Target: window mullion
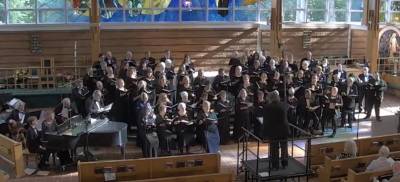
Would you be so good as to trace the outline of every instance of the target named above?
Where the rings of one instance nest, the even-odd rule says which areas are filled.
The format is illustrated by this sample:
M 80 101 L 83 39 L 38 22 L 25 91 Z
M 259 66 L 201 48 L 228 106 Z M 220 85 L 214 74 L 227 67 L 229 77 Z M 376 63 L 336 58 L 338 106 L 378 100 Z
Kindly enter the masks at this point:
M 183 4 L 182 0 L 179 0 L 178 9 L 179 7 L 179 17 L 178 17 L 180 24 L 182 21 L 182 2 Z
M 35 20 L 35 24 L 39 24 L 40 20 L 39 22 L 39 11 L 38 4 L 37 0 L 34 0 L 35 4 L 34 9 L 34 14 L 35 12 L 34 16 L 36 17 Z
M 351 15 L 352 17 L 351 9 L 351 2 L 352 4 L 351 0 L 348 0 L 347 3 L 347 13 L 348 11 L 347 22 L 350 23 L 351 23 Z
M 4 7 L 5 5 L 5 10 L 6 22 L 4 23 L 8 24 L 9 22 L 8 7 L 8 0 L 3 1 L 5 2 Z

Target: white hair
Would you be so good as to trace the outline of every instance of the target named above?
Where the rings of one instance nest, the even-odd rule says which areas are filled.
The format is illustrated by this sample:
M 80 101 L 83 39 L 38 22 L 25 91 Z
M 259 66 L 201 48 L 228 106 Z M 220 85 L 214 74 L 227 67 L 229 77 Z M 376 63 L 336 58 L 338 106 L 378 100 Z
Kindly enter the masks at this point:
M 156 70 L 157 71 L 163 72 L 165 70 L 166 66 L 167 65 L 163 62 L 161 62 L 157 65 Z
M 172 66 L 172 60 L 170 59 L 166 59 L 165 62 L 165 67 L 167 68 L 171 68 Z
M 65 98 L 62 100 L 62 104 L 65 105 L 66 103 L 70 103 L 70 99 L 69 98 Z
M 310 65 L 309 61 L 303 61 L 302 66 L 305 65 L 309 66 Z
M 271 92 L 271 94 L 270 98 L 271 102 L 279 102 L 280 101 L 279 92 L 276 90 L 275 90 Z
M 177 107 L 178 108 L 178 112 L 182 111 L 183 113 L 180 114 L 184 114 L 185 116 L 186 112 L 186 104 L 182 102 L 180 102 Z
M 382 146 L 379 150 L 379 153 L 378 153 L 380 157 L 384 157 L 387 158 L 388 157 L 390 153 L 390 149 L 386 146 Z
M 102 92 L 99 90 L 95 90 L 92 95 L 93 99 L 96 100 L 100 100 L 102 96 Z
M 344 147 L 344 153 L 349 154 L 351 154 L 351 157 L 356 157 L 357 155 L 358 150 L 356 142 L 353 140 L 349 140 L 345 142 Z
M 181 99 L 182 98 L 187 98 L 188 96 L 188 92 L 184 91 L 180 92 Z

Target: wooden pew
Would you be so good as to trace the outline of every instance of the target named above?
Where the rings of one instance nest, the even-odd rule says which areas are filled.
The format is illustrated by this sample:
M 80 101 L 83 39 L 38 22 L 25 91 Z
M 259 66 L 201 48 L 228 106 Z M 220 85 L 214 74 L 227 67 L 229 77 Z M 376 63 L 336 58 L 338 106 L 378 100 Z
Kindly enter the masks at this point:
M 320 172 L 318 177 L 320 182 L 327 182 L 332 180 L 332 179 L 345 177 L 347 175 L 348 169 L 352 169 L 354 170 L 358 168 L 362 168 L 361 169 L 359 169 L 364 171 L 371 161 L 378 158 L 379 156 L 378 154 L 374 154 L 372 155 L 360 156 L 355 158 L 343 159 L 332 159 L 328 157 L 325 157 L 325 161 L 324 166 L 320 167 Z M 400 156 L 400 151 L 395 151 L 397 152 L 391 152 L 390 157 L 395 158 L 399 158 Z
M 232 182 L 233 180 L 233 175 L 230 173 L 214 173 L 212 174 L 196 175 L 186 176 L 174 177 L 160 178 L 154 179 L 140 180 L 134 182 L 206 182 L 204 181 L 211 182 Z
M 392 174 L 393 173 L 392 170 L 388 170 L 369 172 L 360 172 L 358 173 L 351 169 L 348 169 L 348 173 L 347 177 L 346 182 L 372 182 L 374 178 L 374 177 L 378 177 Z
M 368 138 L 363 139 L 359 139 L 358 147 L 359 149 L 359 154 L 360 156 L 364 155 L 377 154 L 379 150 L 382 145 L 389 147 L 390 151 L 400 151 L 400 134 L 393 134 L 391 135 L 386 135 L 374 137 L 370 139 Z
M 220 167 L 220 154 L 198 154 L 194 155 L 176 156 L 143 159 L 125 160 L 104 161 L 90 162 L 78 162 L 78 172 L 79 180 L 83 182 L 100 181 L 104 181 L 106 174 L 113 174 L 118 181 L 137 180 L 152 179 L 157 178 L 172 177 L 194 175 L 204 174 L 219 173 Z
M 5 136 L 0 134 L 0 157 L 2 161 L 4 161 L 13 167 L 15 174 L 16 178 L 22 177 L 24 174 L 24 167 L 23 153 L 22 144 L 11 139 Z
M 358 147 L 358 155 L 361 156 L 373 154 L 377 154 L 381 145 L 383 144 L 389 147 L 390 151 L 400 151 L 400 134 L 392 134 L 390 135 L 386 135 L 374 137 L 367 138 L 363 138 L 355 141 Z M 345 140 L 340 142 L 327 143 L 319 144 L 315 144 L 311 145 L 311 165 L 322 165 L 326 156 L 330 156 L 332 158 L 336 158 L 339 154 L 343 152 Z
M 5 182 L 9 180 L 9 175 L 5 172 L 1 170 L 0 171 L 0 182 Z

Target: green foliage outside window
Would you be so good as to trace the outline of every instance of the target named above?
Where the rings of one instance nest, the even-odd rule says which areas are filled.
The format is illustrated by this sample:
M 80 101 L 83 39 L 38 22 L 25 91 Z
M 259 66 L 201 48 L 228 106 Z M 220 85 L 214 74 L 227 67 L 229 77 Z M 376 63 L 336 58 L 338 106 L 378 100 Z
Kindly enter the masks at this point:
M 282 21 L 296 21 L 296 10 L 295 10 L 297 7 L 297 0 L 283 0 L 282 7 L 283 5 L 283 16 L 284 20 Z
M 312 22 L 321 22 L 325 21 L 325 18 L 326 0 L 308 0 L 308 2 L 307 6 L 309 10 L 307 14 L 307 19 Z M 317 10 L 319 11 L 316 11 Z
M 35 0 L 8 0 L 8 8 L 11 9 L 31 9 L 35 8 Z
M 35 22 L 35 15 L 34 11 L 28 10 L 24 11 L 9 11 L 8 15 L 9 19 L 9 23 L 12 24 L 31 24 Z
M 2 24 L 6 23 L 6 18 L 5 11 L 4 0 L 0 0 L 0 24 Z

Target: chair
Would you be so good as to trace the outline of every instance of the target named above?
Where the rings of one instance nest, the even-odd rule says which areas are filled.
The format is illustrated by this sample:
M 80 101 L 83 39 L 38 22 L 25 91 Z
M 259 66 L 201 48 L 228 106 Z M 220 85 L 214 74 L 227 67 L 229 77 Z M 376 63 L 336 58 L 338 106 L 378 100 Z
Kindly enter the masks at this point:
M 40 78 L 40 82 L 39 84 L 41 88 L 51 88 L 55 87 L 55 75 L 54 62 L 54 58 L 42 58 L 41 61 Z

